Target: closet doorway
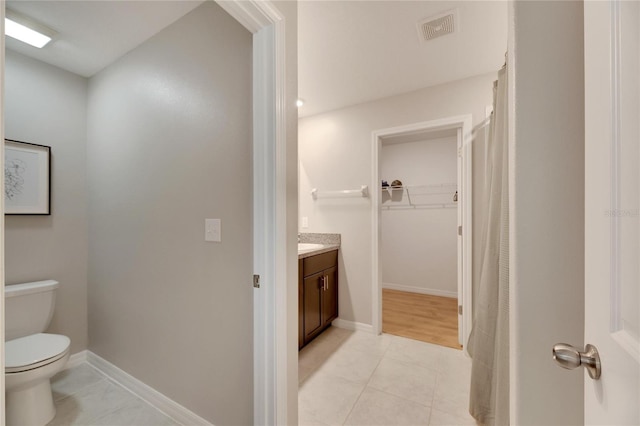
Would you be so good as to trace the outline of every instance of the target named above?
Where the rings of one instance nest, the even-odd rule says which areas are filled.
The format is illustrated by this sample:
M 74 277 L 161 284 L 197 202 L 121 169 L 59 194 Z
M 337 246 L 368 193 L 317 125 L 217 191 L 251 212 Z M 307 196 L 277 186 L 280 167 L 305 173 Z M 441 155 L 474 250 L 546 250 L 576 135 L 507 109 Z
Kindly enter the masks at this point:
M 373 264 L 373 302 L 374 328 L 377 333 L 385 332 L 450 347 L 460 348 L 465 346 L 471 329 L 471 199 L 471 115 L 466 115 L 377 131 L 373 133 L 373 182 L 379 189 L 372 192 L 373 232 L 372 250 Z

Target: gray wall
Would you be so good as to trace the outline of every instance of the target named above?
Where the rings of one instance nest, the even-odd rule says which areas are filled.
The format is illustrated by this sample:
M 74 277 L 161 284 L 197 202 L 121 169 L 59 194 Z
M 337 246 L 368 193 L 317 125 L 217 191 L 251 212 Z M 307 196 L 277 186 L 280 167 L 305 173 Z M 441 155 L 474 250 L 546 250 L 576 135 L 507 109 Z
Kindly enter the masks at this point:
M 515 1 L 512 8 L 515 25 L 511 27 L 510 52 L 515 52 L 510 78 L 510 117 L 511 265 L 510 303 L 511 351 L 511 424 L 526 425 L 560 425 L 583 424 L 583 372 L 561 370 L 551 359 L 551 348 L 557 342 L 567 342 L 583 348 L 584 302 L 584 59 L 583 4 L 577 1 L 556 2 Z
M 252 290 L 251 147 L 252 85 L 251 81 L 252 35 L 214 3 L 208 1 L 95 76 L 89 81 L 88 120 L 89 213 L 89 346 L 92 351 L 215 424 L 252 424 L 253 415 Z M 222 218 L 222 243 L 204 242 L 204 218 Z
M 71 353 L 87 349 L 87 227 L 86 150 L 86 109 L 87 79 L 11 51 L 6 51 L 5 73 L 5 138 L 52 146 L 52 214 L 48 216 L 5 216 L 5 253 L 6 283 L 10 284 L 47 279 L 54 279 L 60 282 L 57 298 L 55 312 L 49 332 L 64 334 L 71 338 Z

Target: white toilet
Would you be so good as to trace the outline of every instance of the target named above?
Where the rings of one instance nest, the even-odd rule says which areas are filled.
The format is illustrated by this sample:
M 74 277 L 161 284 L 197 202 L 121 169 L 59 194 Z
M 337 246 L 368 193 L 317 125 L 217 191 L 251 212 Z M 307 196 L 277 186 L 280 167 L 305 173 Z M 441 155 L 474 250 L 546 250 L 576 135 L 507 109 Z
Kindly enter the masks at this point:
M 60 286 L 58 282 L 50 280 L 15 285 L 5 286 L 5 376 L 6 422 L 7 426 L 20 425 L 38 426 L 45 425 L 55 416 L 55 411 L 50 383 L 50 378 L 63 369 L 69 358 L 70 338 L 60 335 L 43 333 L 50 323 L 54 310 L 56 289 Z

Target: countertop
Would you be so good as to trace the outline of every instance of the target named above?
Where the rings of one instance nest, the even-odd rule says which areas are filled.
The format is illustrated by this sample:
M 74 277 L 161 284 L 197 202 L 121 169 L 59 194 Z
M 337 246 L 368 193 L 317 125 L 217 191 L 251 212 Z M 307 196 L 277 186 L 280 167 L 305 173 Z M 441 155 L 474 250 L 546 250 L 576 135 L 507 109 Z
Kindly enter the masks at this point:
M 298 251 L 298 258 L 301 259 L 321 254 L 340 249 L 340 244 L 334 244 L 323 244 L 322 247 L 315 249 Z

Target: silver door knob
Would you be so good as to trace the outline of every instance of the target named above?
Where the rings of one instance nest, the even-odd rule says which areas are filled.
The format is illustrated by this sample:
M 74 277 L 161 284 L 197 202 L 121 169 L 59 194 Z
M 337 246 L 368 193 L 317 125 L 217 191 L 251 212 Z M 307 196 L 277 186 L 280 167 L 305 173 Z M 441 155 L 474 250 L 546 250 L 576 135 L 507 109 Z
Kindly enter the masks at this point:
M 553 358 L 558 365 L 566 369 L 574 369 L 583 365 L 587 370 L 590 377 L 595 380 L 599 379 L 601 374 L 601 364 L 599 355 L 597 349 L 592 345 L 588 343 L 585 347 L 585 351 L 581 353 L 578 349 L 568 344 L 560 343 L 553 346 Z

